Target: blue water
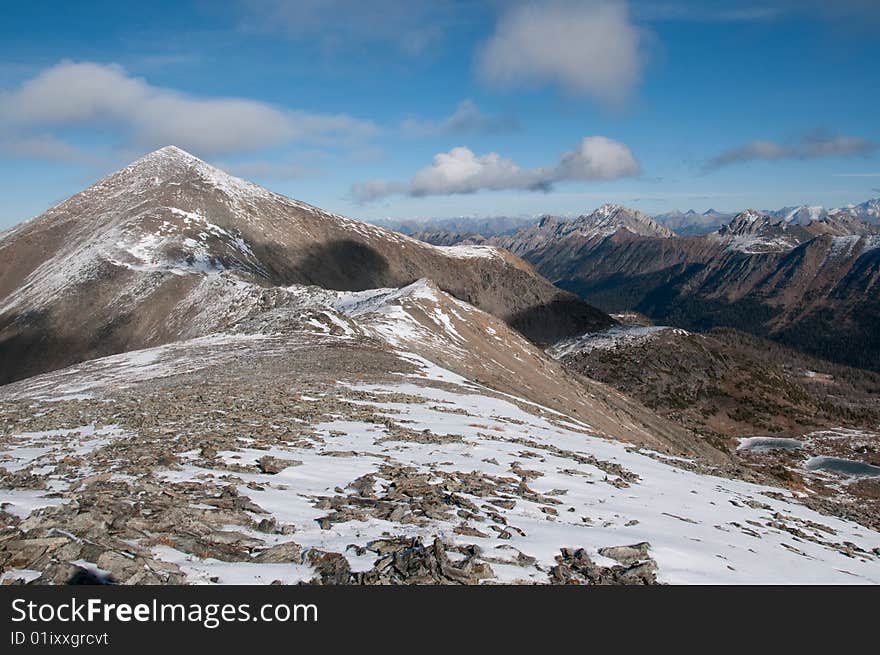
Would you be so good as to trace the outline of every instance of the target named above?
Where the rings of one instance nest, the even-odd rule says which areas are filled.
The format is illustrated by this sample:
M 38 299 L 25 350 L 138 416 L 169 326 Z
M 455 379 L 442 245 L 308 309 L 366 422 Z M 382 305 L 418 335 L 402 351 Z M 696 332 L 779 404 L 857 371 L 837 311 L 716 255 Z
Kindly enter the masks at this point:
M 858 477 L 880 477 L 880 466 L 877 466 L 862 462 L 833 457 L 821 456 L 816 456 L 805 462 L 804 467 L 808 470 L 820 470 L 838 473 L 849 476 Z

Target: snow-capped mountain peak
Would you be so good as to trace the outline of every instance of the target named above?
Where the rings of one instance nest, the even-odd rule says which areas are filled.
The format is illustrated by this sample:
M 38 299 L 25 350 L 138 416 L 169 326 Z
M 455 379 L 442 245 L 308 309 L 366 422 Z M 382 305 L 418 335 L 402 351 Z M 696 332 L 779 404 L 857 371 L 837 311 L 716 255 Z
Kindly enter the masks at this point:
M 119 187 L 126 193 L 142 193 L 161 186 L 177 186 L 187 184 L 195 185 L 202 191 L 211 191 L 220 194 L 237 208 L 243 209 L 252 208 L 258 201 L 281 197 L 258 185 L 229 174 L 218 168 L 211 165 L 177 146 L 169 145 L 147 154 L 119 171 L 108 176 L 89 190 L 105 190 L 109 187 Z
M 859 204 L 849 204 L 843 207 L 830 210 L 829 215 L 844 213 L 849 214 L 860 220 L 876 225 L 880 225 L 880 198 L 874 198 Z
M 760 226 L 769 223 L 770 218 L 768 215 L 753 209 L 746 209 L 735 216 L 733 220 L 730 224 L 730 230 L 739 232 L 748 229 L 752 229 L 756 226 Z
M 594 209 L 593 215 L 604 217 L 608 217 L 626 208 L 619 204 L 609 203 L 605 203 L 595 210 Z
M 170 144 L 145 155 L 140 159 L 133 163 L 133 165 L 146 161 L 178 161 L 192 163 L 204 163 L 200 159 L 176 145 Z
M 763 212 L 752 209 L 747 209 L 737 214 L 730 223 L 721 227 L 716 233 L 716 237 L 728 243 L 731 250 L 735 250 L 749 254 L 786 251 L 793 248 L 810 236 L 801 225 L 792 225 L 780 219 Z
M 674 232 L 658 223 L 652 218 L 640 211 L 617 204 L 606 203 L 601 206 L 590 214 L 578 217 L 572 224 L 578 232 L 586 236 L 609 236 L 621 230 L 625 230 L 641 236 L 668 238 L 674 236 Z

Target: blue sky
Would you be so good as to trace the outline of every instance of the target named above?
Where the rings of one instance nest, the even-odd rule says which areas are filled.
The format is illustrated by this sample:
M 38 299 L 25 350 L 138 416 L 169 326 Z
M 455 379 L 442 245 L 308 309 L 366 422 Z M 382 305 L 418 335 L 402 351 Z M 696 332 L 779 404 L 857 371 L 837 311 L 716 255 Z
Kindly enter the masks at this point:
M 156 1 L 149 3 L 89 2 L 3 2 L 0 43 L 0 229 L 36 214 L 144 153 L 170 143 L 272 189 L 337 212 L 365 219 L 501 215 L 578 214 L 605 202 L 620 202 L 654 213 L 684 208 L 729 210 L 797 204 L 841 205 L 880 196 L 880 72 L 880 5 L 870 0 L 748 2 L 669 0 L 523 2 L 302 0 Z

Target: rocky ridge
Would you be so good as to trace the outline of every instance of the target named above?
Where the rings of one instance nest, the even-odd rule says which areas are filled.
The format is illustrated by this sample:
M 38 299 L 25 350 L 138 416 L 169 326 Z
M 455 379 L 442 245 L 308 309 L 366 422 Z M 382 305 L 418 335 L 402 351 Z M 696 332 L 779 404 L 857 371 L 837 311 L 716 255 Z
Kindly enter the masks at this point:
M 725 326 L 770 338 L 814 355 L 856 367 L 877 369 L 880 355 L 876 326 L 880 318 L 880 307 L 874 293 L 880 272 L 880 235 L 875 227 L 840 211 L 803 224 L 747 209 L 714 233 L 701 236 L 658 238 L 620 229 L 610 235 L 584 235 L 552 218 L 509 237 L 494 237 L 487 242 L 509 249 L 526 260 L 551 281 L 610 313 L 637 311 L 659 322 L 697 332 Z

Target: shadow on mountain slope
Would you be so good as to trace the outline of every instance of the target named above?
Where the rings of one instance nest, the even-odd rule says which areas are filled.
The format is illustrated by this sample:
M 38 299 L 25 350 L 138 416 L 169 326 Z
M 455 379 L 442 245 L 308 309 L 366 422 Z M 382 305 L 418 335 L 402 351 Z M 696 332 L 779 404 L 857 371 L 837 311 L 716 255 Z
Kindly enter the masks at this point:
M 59 335 L 46 314 L 33 311 L 11 317 L 0 325 L 0 385 L 29 377 L 49 370 L 82 361 L 73 354 L 79 352 L 83 344 Z
M 301 280 L 306 283 L 340 291 L 359 291 L 381 287 L 400 286 L 413 282 L 417 277 L 406 280 L 401 280 L 391 272 L 386 258 L 373 247 L 352 239 L 339 239 L 327 242 L 313 244 L 295 265 Z
M 608 328 L 612 323 L 610 318 L 599 310 L 585 303 L 575 296 L 561 293 L 549 302 L 530 307 L 509 317 L 506 322 L 513 328 L 539 345 L 550 345 L 579 332 L 597 331 Z

